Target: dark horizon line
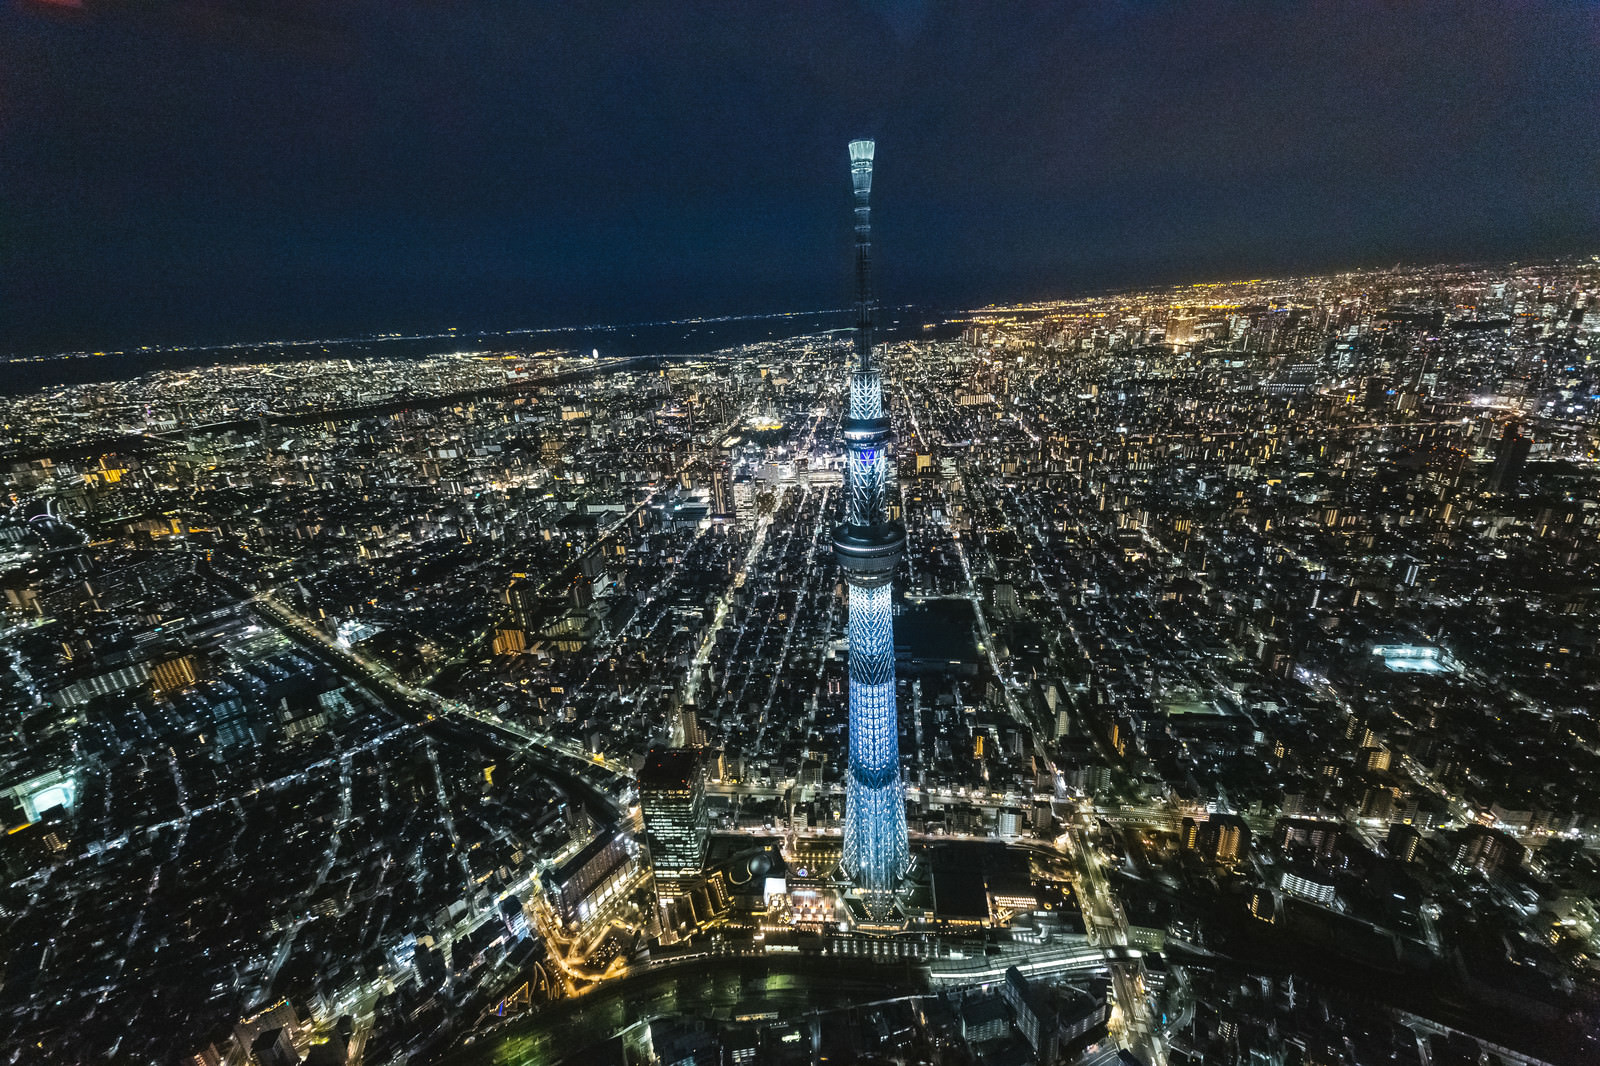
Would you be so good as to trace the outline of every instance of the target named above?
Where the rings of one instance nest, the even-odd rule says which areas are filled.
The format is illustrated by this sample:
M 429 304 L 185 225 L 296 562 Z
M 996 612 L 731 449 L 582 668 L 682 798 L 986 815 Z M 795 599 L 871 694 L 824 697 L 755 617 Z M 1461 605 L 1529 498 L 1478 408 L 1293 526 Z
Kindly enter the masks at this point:
M 381 330 L 331 337 L 231 339 L 210 342 L 158 343 L 95 351 L 88 347 L 38 350 L 13 349 L 0 357 L 0 363 L 30 363 L 79 358 L 113 358 L 149 352 L 186 353 L 264 347 L 291 348 L 316 345 L 480 338 L 602 331 L 829 315 L 850 313 L 850 307 L 835 308 L 766 310 L 715 314 L 689 314 L 623 322 L 594 321 L 580 324 L 461 329 L 451 326 L 432 332 L 393 333 Z M 1584 258 L 1600 259 L 1600 252 L 1537 252 L 1525 256 L 1417 261 L 1402 259 L 1389 268 L 1372 265 L 1304 270 L 1244 279 L 1237 270 L 1226 276 L 1072 287 L 1066 292 L 1050 296 L 1015 296 L 1004 300 L 879 304 L 882 310 L 904 310 L 948 304 L 947 310 L 966 313 L 1191 286 L 1284 281 L 1355 274 L 1450 267 L 1469 268 L 1551 263 Z

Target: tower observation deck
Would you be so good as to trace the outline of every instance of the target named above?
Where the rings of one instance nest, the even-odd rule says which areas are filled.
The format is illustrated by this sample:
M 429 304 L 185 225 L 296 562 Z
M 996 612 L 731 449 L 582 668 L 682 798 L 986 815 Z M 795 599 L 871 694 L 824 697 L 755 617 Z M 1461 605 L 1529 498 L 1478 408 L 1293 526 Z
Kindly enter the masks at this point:
M 857 315 L 847 412 L 840 425 L 847 455 L 845 517 L 834 533 L 834 550 L 848 587 L 849 710 L 848 723 L 848 773 L 842 862 L 874 918 L 886 918 L 893 912 L 893 894 L 909 863 L 903 791 L 899 775 L 892 622 L 892 578 L 906 539 L 904 528 L 887 520 L 886 497 L 890 427 L 884 410 L 881 374 L 874 360 L 873 303 L 871 280 L 870 195 L 875 146 L 872 140 L 856 140 L 849 147 L 854 200 Z

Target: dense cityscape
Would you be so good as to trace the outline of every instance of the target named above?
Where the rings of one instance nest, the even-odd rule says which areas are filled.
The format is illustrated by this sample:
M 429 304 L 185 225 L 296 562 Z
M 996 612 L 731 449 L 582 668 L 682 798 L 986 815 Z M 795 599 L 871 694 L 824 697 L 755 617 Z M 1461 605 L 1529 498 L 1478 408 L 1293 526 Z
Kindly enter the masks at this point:
M 1600 4 L 1590 0 L 954 4 L 913 0 L 567 3 L 388 0 L 0 0 L 0 1066 L 1593 1066 L 1600 1061 L 1600 373 Z
M 19 1063 L 1017 1063 L 1581 1063 L 1600 1057 L 1600 672 L 1594 614 L 1600 574 L 1600 259 L 1586 258 L 1195 284 L 938 315 L 874 346 L 869 329 L 785 336 L 691 355 L 641 356 L 439 338 L 423 356 L 337 343 L 302 359 L 169 367 L 127 380 L 46 385 L 0 397 L 6 512 L 1 529 L 4 871 L 0 905 L 0 1061 Z M 857 716 L 869 639 L 893 643 L 876 713 L 891 760 L 874 780 L 904 821 L 854 827 Z M 886 636 L 853 633 L 848 620 L 881 601 Z M 881 375 L 881 416 L 851 396 Z

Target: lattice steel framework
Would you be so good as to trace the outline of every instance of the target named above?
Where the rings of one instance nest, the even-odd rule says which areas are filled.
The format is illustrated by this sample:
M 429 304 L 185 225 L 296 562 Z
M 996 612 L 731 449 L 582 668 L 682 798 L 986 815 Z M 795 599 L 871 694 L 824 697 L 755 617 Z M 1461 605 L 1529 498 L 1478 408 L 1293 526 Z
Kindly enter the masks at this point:
M 855 221 L 857 316 L 848 413 L 840 424 L 847 451 L 847 494 L 845 520 L 834 533 L 834 548 L 849 587 L 849 769 L 846 800 L 843 863 L 875 918 L 888 917 L 893 910 L 893 894 L 908 865 L 907 827 L 898 766 L 898 734 L 895 704 L 891 581 L 906 538 L 903 528 L 887 521 L 885 502 L 887 486 L 889 423 L 883 410 L 881 375 L 873 360 L 873 303 L 871 287 L 870 193 L 875 143 L 860 139 L 850 144 Z

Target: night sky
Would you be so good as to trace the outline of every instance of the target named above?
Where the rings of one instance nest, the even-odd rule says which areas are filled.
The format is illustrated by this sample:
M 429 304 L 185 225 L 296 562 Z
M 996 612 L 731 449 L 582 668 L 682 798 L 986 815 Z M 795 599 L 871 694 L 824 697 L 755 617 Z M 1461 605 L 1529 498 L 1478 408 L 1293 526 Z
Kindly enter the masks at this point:
M 1593 3 L 949 3 L 543 3 L 515 0 L 0 0 L 0 352 L 365 332 L 501 328 L 844 306 L 850 297 L 846 141 L 862 133 L 878 138 L 875 223 L 884 300 L 946 307 L 1138 284 L 1451 259 L 1600 251 L 1600 5 Z

